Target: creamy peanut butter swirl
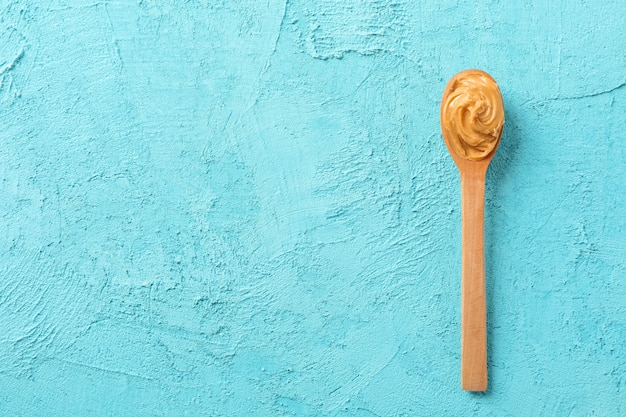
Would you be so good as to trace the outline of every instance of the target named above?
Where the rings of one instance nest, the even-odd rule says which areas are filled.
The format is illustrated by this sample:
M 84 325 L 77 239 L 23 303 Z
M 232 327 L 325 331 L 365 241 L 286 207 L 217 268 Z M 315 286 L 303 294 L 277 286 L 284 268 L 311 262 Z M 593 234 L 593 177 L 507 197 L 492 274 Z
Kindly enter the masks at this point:
M 499 87 L 493 79 L 481 71 L 474 71 L 470 70 L 457 74 L 449 86 L 449 92 L 442 105 L 442 126 L 447 132 L 448 145 L 458 154 L 466 159 L 477 161 L 486 158 L 494 149 L 498 143 L 504 123 L 504 107 Z

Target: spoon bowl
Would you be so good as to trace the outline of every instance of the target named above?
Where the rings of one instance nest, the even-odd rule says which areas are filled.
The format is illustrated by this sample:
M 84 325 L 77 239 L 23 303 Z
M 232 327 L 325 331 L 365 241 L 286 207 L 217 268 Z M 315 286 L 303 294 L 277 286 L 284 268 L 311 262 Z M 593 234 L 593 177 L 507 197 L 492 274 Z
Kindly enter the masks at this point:
M 486 168 L 492 160 L 500 141 L 504 123 L 504 108 L 500 91 L 496 81 L 486 72 L 475 69 L 469 69 L 458 73 L 450 79 L 444 90 L 440 110 L 440 118 L 443 138 L 450 154 L 460 170 L 474 169 L 478 166 Z M 480 162 L 480 164 L 467 164 L 467 162 Z

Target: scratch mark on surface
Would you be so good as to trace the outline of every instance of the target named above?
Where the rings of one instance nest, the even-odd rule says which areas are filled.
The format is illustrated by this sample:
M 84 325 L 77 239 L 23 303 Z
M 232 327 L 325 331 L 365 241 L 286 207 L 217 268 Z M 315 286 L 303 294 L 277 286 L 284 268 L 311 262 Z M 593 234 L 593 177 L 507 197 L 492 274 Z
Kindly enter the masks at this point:
M 13 71 L 24 58 L 27 44 L 26 37 L 16 28 L 11 26 L 0 34 L 0 59 L 4 60 L 0 64 L 0 89 L 3 93 L 2 102 L 12 104 L 13 100 L 21 96 L 21 92 L 16 89 Z
M 556 97 L 550 98 L 544 101 L 557 101 L 564 100 L 562 101 L 574 100 L 578 100 L 588 98 L 601 96 L 613 93 L 620 90 L 626 86 L 626 81 L 615 87 L 597 92 L 592 93 L 573 96 Z
M 550 213 L 544 222 L 537 228 L 535 233 L 533 235 L 528 241 L 529 245 L 533 243 L 537 237 L 541 234 L 542 230 L 546 227 L 554 215 L 559 209 L 563 207 L 562 204 L 566 201 L 569 196 L 569 194 L 568 194 L 560 200 L 560 201 L 554 208 Z
M 114 52 L 117 58 L 119 70 L 120 72 L 124 68 L 124 64 L 119 47 L 118 41 L 115 35 L 115 31 L 111 17 L 109 12 L 107 3 L 102 3 L 105 12 L 107 17 L 107 20 L 112 37 L 111 40 L 114 50 Z
M 282 15 L 278 27 L 275 39 L 274 40 L 272 49 L 261 72 L 260 77 L 264 75 L 271 65 L 271 58 L 275 55 L 280 38 L 283 30 L 288 8 L 288 1 L 290 0 L 285 0 L 283 6 L 282 11 Z
M 63 7 L 52 8 L 48 7 L 48 11 L 55 12 L 64 11 L 76 9 L 78 10 L 83 9 L 96 8 L 102 5 L 106 5 L 108 3 L 104 2 L 93 2 L 95 3 L 91 3 L 79 5 L 70 5 Z
M 81 367 L 86 369 L 99 371 L 102 372 L 142 379 L 142 380 L 153 381 L 155 380 L 155 378 L 126 371 L 114 369 L 110 369 L 96 365 L 88 364 L 70 360 L 54 357 L 53 359 L 57 361 L 75 366 Z
M 4 65 L 0 68 L 0 75 L 3 75 L 9 71 L 11 71 L 22 58 L 24 55 L 24 50 L 25 49 L 21 48 L 18 54 L 8 63 Z

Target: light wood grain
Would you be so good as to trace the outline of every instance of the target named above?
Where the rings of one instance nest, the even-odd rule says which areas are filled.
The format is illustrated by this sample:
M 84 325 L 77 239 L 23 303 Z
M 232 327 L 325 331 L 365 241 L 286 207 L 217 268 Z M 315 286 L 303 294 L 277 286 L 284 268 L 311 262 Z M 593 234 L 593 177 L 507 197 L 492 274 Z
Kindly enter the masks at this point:
M 487 387 L 487 367 L 486 306 L 484 245 L 484 207 L 485 173 L 478 170 L 467 170 L 461 173 L 462 203 L 462 292 L 461 297 L 462 309 L 461 354 L 462 358 L 461 373 L 462 389 L 470 391 L 484 391 Z

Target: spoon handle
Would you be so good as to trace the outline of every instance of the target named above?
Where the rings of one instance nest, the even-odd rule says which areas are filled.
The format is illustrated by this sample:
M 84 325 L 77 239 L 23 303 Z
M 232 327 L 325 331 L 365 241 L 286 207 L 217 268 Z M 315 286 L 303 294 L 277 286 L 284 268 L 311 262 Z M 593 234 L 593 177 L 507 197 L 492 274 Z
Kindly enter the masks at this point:
M 461 375 L 462 389 L 469 391 L 485 391 L 487 387 L 486 312 L 485 268 L 484 251 L 484 216 L 485 170 L 461 172 L 462 203 L 462 284 Z

